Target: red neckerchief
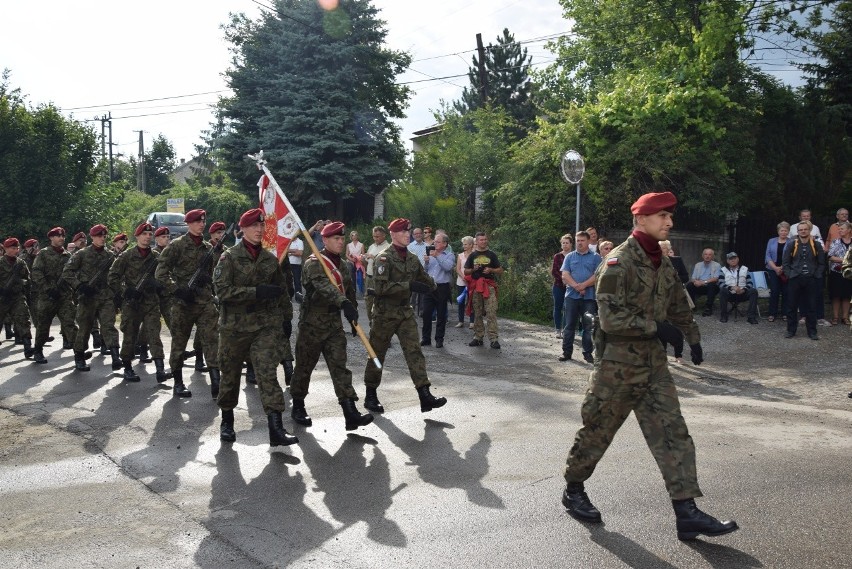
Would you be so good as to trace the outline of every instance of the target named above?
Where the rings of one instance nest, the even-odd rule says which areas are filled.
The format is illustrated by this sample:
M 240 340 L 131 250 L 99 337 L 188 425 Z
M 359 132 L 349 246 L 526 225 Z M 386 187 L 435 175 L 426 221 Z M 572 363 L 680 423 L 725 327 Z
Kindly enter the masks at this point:
M 662 252 L 658 240 L 657 240 L 646 233 L 636 230 L 634 230 L 631 234 L 637 241 L 642 249 L 649 257 L 655 268 L 659 268 L 661 264 Z
M 151 250 L 150 248 L 142 248 L 137 245 L 137 249 L 139 253 L 142 258 L 145 258 L 150 254 Z
M 200 235 L 198 236 L 193 235 L 189 233 L 187 233 L 187 234 L 196 246 L 200 246 L 202 244 L 203 240 L 203 236 Z
M 243 239 L 242 242 L 253 260 L 257 259 L 261 249 L 261 244 L 255 245 L 251 243 L 245 239 Z
M 407 256 L 408 251 L 407 247 L 402 246 L 398 246 L 394 244 L 393 245 L 394 249 L 396 250 L 399 255 L 401 259 L 405 260 Z
M 59 254 L 61 254 L 65 252 L 65 248 L 60 246 L 60 247 L 51 246 L 54 251 Z

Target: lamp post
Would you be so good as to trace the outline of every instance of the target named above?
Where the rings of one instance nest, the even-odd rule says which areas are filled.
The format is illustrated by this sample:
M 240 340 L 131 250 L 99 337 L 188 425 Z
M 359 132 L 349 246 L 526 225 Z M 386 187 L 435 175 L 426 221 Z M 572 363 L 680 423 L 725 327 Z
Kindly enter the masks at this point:
M 585 168 L 584 158 L 576 150 L 569 150 L 561 157 L 560 170 L 561 174 L 564 180 L 570 184 L 576 184 L 576 206 L 575 229 L 575 234 L 580 231 L 580 201 L 581 193 L 580 182 L 584 176 Z

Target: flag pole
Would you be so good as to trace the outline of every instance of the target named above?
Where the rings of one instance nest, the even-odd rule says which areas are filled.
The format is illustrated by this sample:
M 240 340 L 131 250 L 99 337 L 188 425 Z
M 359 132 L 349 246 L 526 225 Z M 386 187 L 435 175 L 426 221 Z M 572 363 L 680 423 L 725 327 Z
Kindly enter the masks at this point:
M 306 227 L 282 190 L 266 165 L 266 161 L 263 157 L 262 149 L 258 154 L 254 155 L 249 154 L 248 157 L 255 161 L 259 170 L 261 170 L 269 179 L 271 187 L 282 197 L 288 210 L 294 217 L 302 235 L 303 235 L 312 252 L 319 262 L 330 282 L 336 286 L 336 282 L 329 268 L 320 258 L 320 253 Z M 363 329 L 357 322 L 353 323 L 350 322 L 373 362 L 378 369 L 382 369 L 382 365 L 375 351 L 371 345 Z

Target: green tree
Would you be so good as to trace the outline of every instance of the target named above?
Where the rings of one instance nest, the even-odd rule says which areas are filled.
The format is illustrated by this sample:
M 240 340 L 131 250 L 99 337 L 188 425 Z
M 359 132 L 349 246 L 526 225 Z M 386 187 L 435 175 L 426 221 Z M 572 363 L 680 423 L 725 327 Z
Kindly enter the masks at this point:
M 254 187 L 258 173 L 245 155 L 262 149 L 277 180 L 297 207 L 342 217 L 344 200 L 355 198 L 372 204 L 372 195 L 385 189 L 404 169 L 404 151 L 400 141 L 400 129 L 390 119 L 401 118 L 409 93 L 407 87 L 395 84 L 395 78 L 409 66 L 410 55 L 383 47 L 387 32 L 370 0 L 341 0 L 336 10 L 324 11 L 315 0 L 275 0 L 275 13 L 266 13 L 256 22 L 243 15 L 235 15 L 224 30 L 233 52 L 232 67 L 225 73 L 234 96 L 220 100 L 219 107 L 226 129 L 216 142 L 222 163 L 234 180 L 246 187 Z
M 155 195 L 172 186 L 172 182 L 170 176 L 174 170 L 176 165 L 176 153 L 171 143 L 161 133 L 154 140 L 150 151 L 145 153 L 144 158 L 144 167 L 146 183 L 145 190 L 150 195 Z

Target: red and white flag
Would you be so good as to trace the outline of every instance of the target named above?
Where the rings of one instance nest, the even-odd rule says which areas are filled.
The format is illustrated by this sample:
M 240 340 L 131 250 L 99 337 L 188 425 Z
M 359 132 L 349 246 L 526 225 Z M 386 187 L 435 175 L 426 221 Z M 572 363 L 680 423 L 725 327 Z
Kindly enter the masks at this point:
M 298 233 L 300 229 L 296 214 L 292 211 L 286 198 L 278 185 L 270 183 L 270 177 L 264 173 L 258 183 L 260 208 L 264 209 L 265 221 L 265 226 L 262 243 L 264 248 L 273 252 L 280 261 L 286 253 L 290 243 Z

